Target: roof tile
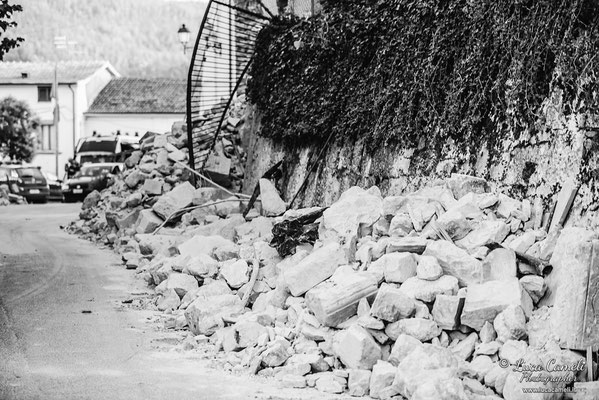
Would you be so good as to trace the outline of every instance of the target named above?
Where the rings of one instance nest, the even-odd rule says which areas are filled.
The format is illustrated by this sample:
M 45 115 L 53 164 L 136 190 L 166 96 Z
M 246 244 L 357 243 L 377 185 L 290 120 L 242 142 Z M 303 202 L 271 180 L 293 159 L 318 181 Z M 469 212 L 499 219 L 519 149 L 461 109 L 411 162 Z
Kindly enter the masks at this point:
M 110 81 L 96 98 L 86 113 L 186 113 L 186 80 L 158 79 L 117 78 Z

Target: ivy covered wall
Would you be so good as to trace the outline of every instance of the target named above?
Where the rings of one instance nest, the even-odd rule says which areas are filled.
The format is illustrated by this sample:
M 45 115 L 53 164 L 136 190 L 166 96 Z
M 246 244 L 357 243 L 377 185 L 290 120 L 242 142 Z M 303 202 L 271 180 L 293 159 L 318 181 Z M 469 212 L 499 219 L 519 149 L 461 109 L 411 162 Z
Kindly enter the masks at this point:
M 259 35 L 248 87 L 249 100 L 253 103 L 255 146 L 261 146 L 263 157 L 269 148 L 273 157 L 285 157 L 289 166 L 283 190 L 290 191 L 306 166 L 326 147 L 302 199 L 304 204 L 322 201 L 350 184 L 377 184 L 388 190 L 399 191 L 422 180 L 459 172 L 479 175 L 505 186 L 516 195 L 541 195 L 547 197 L 557 190 L 565 174 L 589 184 L 593 174 L 580 170 L 581 158 L 591 159 L 588 140 L 593 141 L 594 117 L 599 111 L 598 84 L 599 64 L 599 3 L 593 0 L 445 0 L 324 0 L 322 14 L 311 19 L 285 18 L 276 20 Z M 564 167 L 567 171 L 548 173 L 544 166 L 553 169 Z M 551 157 L 561 160 L 551 163 Z

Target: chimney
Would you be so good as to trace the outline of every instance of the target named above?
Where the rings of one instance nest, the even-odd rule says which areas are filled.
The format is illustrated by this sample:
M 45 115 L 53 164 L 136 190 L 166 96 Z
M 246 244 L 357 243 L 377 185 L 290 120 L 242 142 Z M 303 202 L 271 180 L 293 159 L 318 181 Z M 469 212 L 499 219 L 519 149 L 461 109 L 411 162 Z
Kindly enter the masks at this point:
M 28 77 L 28 73 L 26 72 L 22 72 L 21 75 L 22 79 L 27 79 Z

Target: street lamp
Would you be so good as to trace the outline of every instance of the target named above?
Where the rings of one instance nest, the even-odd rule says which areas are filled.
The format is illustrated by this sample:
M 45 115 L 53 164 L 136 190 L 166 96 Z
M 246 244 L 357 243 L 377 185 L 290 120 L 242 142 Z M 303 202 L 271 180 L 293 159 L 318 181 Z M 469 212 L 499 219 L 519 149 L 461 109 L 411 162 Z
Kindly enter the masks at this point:
M 185 25 L 186 24 L 182 24 L 177 33 L 178 37 L 179 40 L 183 47 L 184 54 L 185 54 L 187 49 L 191 49 L 191 46 L 188 47 L 187 44 L 189 42 L 190 38 L 190 32 Z

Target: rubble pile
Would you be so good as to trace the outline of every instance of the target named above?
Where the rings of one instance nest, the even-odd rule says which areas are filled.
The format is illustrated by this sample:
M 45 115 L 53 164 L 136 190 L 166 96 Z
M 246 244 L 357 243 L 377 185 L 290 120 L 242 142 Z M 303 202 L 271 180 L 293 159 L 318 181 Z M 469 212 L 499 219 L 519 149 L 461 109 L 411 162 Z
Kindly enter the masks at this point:
M 523 387 L 559 388 L 570 382 L 586 380 L 585 357 L 575 332 L 579 282 L 573 274 L 586 274 L 591 261 L 585 258 L 598 235 L 583 229 L 557 227 L 547 233 L 548 217 L 540 202 L 521 201 L 491 192 L 485 180 L 459 174 L 407 195 L 383 197 L 378 188 L 351 187 L 330 207 L 286 211 L 273 184 L 261 182 L 261 199 L 243 219 L 245 197 L 231 196 L 216 187 L 193 188 L 186 170 L 173 162 L 185 161 L 184 142 L 178 133 L 155 137 L 152 145 L 128 158 L 126 172 L 103 192 L 86 197 L 80 220 L 70 229 L 110 245 L 122 255 L 124 264 L 156 287 L 156 308 L 169 314 L 172 327 L 191 331 L 186 348 L 209 343 L 221 352 L 225 369 L 275 377 L 283 387 L 313 387 L 323 392 L 375 398 L 440 399 L 559 399 L 563 393 L 523 393 Z M 277 250 L 282 240 L 273 240 L 273 232 L 289 231 L 288 221 L 319 212 L 316 243 L 296 241 L 283 247 L 283 258 Z M 570 370 L 549 377 L 569 375 L 560 382 L 529 382 L 515 366 L 548 365 L 571 366 Z M 156 231 L 170 215 L 187 208 L 174 222 Z M 314 221 L 308 217 L 308 230 L 314 229 Z

